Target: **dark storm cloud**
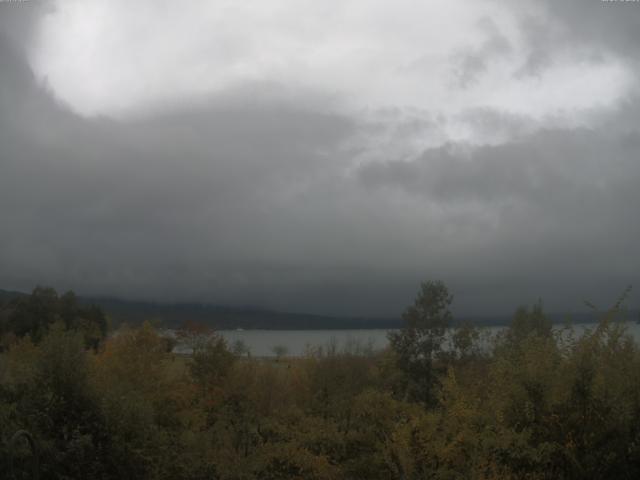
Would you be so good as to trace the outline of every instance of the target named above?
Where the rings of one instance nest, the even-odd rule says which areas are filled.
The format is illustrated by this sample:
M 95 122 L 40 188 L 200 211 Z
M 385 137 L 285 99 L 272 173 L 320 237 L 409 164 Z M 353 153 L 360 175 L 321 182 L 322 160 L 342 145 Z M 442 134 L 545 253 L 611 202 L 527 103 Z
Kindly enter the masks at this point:
M 437 139 L 446 121 L 421 109 L 391 108 L 372 118 L 322 109 L 324 92 L 302 92 L 303 100 L 261 100 L 261 92 L 286 87 L 256 83 L 226 91 L 201 102 L 126 119 L 82 118 L 67 111 L 32 75 L 15 29 L 8 35 L 4 25 L 0 53 L 0 287 L 29 289 L 36 281 L 89 294 L 105 294 L 161 300 L 198 300 L 235 304 L 256 304 L 287 310 L 385 315 L 397 313 L 412 297 L 421 279 L 444 278 L 456 293 L 458 308 L 466 313 L 504 311 L 542 296 L 556 309 L 579 308 L 584 297 L 606 305 L 629 283 L 638 283 L 640 229 L 636 209 L 640 202 L 639 103 L 634 97 L 614 108 L 595 111 L 588 127 L 548 126 L 526 115 L 480 107 L 465 109 L 454 119 L 483 137 L 500 137 L 500 144 L 452 142 L 411 155 L 401 148 L 419 138 Z M 511 45 L 492 22 L 487 23 L 486 42 L 467 52 L 471 67 L 463 75 L 471 83 L 495 60 L 511 55 Z M 593 46 L 635 58 L 630 32 L 590 37 Z M 561 8 L 554 15 L 568 27 L 566 35 L 578 42 L 583 32 Z M 541 70 L 547 60 L 531 60 L 530 72 Z M 542 59 L 553 48 L 551 39 L 537 55 Z M 544 32 L 531 26 L 531 39 Z M 623 32 L 632 21 L 624 18 Z
M 359 175 L 362 183 L 371 189 L 395 189 L 423 198 L 430 204 L 459 214 L 462 223 L 479 222 L 472 238 L 462 240 L 469 243 L 462 261 L 470 261 L 469 270 L 480 257 L 484 266 L 480 276 L 503 279 L 498 282 L 508 289 L 509 279 L 525 275 L 531 284 L 536 284 L 540 294 L 558 301 L 557 294 L 575 288 L 604 299 L 613 295 L 615 290 L 636 279 L 640 260 L 637 250 L 640 228 L 637 220 L 637 207 L 640 203 L 640 191 L 637 187 L 640 176 L 640 132 L 631 128 L 619 129 L 615 118 L 596 131 L 587 129 L 541 131 L 502 145 L 477 147 L 461 144 L 451 144 L 426 151 L 416 160 L 371 164 L 361 168 Z M 602 292 L 595 291 L 597 283 L 602 285 Z M 490 265 L 497 266 L 492 273 Z
M 197 300 L 327 312 L 360 310 L 356 306 L 381 279 L 369 279 L 372 268 L 366 265 L 370 248 L 360 245 L 363 239 L 353 208 L 367 209 L 366 202 L 354 201 L 339 169 L 342 142 L 354 133 L 355 122 L 343 116 L 306 111 L 278 102 L 251 107 L 251 102 L 228 100 L 238 95 L 231 91 L 223 102 L 211 102 L 189 110 L 124 121 L 82 119 L 63 109 L 35 84 L 33 75 L 6 40 L 0 51 L 4 68 L 0 74 L 2 111 L 12 113 L 3 117 L 0 193 L 0 212 L 5 233 L 0 239 L 0 266 L 5 287 L 27 289 L 36 281 L 88 293 L 170 300 Z

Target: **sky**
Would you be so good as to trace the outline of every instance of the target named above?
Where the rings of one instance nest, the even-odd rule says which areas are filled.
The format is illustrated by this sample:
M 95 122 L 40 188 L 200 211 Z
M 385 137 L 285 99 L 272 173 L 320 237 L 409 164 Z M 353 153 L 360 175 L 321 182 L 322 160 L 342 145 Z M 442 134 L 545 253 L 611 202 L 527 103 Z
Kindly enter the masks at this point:
M 30 290 L 38 283 L 83 294 L 165 302 L 200 302 L 332 315 L 397 316 L 414 298 L 422 280 L 443 280 L 454 295 L 454 312 L 465 315 L 504 314 L 541 299 L 549 311 L 581 311 L 586 299 L 606 309 L 630 285 L 637 285 L 628 298 L 631 308 L 640 305 L 640 100 L 640 2 L 577 0 L 554 1 L 300 0 L 180 0 L 31 0 L 0 3 L 0 289 Z

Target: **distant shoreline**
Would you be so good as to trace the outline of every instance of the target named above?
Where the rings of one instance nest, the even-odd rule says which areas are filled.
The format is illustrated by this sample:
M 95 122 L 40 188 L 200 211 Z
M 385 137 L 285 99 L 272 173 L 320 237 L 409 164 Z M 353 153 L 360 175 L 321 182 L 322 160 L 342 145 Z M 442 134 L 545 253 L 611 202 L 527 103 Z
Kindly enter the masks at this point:
M 192 303 L 163 303 L 116 299 L 103 297 L 90 297 L 78 296 L 79 302 L 86 305 L 94 304 L 102 308 L 109 317 L 113 328 L 123 324 L 137 325 L 149 321 L 162 328 L 179 328 L 186 321 L 202 324 L 216 330 L 233 330 L 237 329 L 250 330 L 280 331 L 297 330 L 305 331 L 322 330 L 386 330 L 400 328 L 403 323 L 399 314 L 397 318 L 381 317 L 376 318 L 365 317 L 333 316 L 273 311 L 254 307 L 237 307 Z M 480 327 L 497 327 L 509 325 L 514 314 L 499 314 L 474 316 L 464 315 L 454 319 L 454 325 L 468 323 Z M 578 312 L 576 313 L 552 313 L 547 315 L 554 325 L 562 325 L 569 319 L 573 324 L 597 322 L 599 313 L 590 312 Z M 21 292 L 0 290 L 0 300 L 7 300 L 28 294 Z M 630 321 L 635 322 L 638 317 L 638 310 L 629 310 Z

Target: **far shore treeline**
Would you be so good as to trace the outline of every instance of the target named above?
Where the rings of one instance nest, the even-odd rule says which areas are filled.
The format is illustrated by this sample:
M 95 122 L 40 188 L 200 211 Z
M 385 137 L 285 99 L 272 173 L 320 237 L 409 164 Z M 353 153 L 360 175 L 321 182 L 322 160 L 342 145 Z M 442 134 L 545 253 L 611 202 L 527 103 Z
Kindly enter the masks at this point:
M 151 321 L 156 325 L 168 328 L 180 328 L 186 319 L 207 325 L 217 330 L 249 329 L 296 330 L 327 329 L 331 330 L 348 329 L 396 329 L 402 326 L 402 316 L 385 318 L 372 316 L 364 317 L 329 316 L 284 312 L 252 307 L 234 307 L 197 303 L 172 303 L 133 301 L 107 297 L 92 297 L 76 296 L 77 302 L 82 305 L 99 307 L 109 317 L 112 328 L 122 324 L 139 325 L 146 321 Z M 454 317 L 454 323 L 471 323 L 477 326 L 507 326 L 511 320 L 511 315 L 473 316 Z M 547 312 L 548 318 L 554 323 L 563 323 L 569 320 L 575 323 L 592 323 L 598 320 L 597 314 L 587 311 L 567 313 Z M 29 295 L 25 293 L 0 289 L 0 302 Z
M 302 357 L 290 358 L 283 351 L 273 359 L 256 358 L 230 345 L 208 325 L 190 319 L 177 332 L 178 340 L 190 346 L 191 356 L 174 354 L 175 339 L 167 337 L 149 320 L 115 327 L 105 310 L 73 295 L 38 286 L 30 295 L 3 292 L 0 296 L 0 478 L 83 479 L 218 480 L 253 480 L 584 479 L 640 479 L 640 347 L 627 331 L 627 321 L 636 319 L 624 309 L 628 289 L 608 310 L 594 310 L 597 321 L 588 329 L 556 328 L 540 302 L 517 308 L 506 327 L 487 339 L 484 330 L 452 316 L 453 295 L 441 281 L 426 281 L 420 287 L 413 304 L 403 312 L 400 327 L 389 332 L 387 349 L 378 352 L 357 344 L 315 346 Z M 23 440 L 32 437 L 34 449 Z

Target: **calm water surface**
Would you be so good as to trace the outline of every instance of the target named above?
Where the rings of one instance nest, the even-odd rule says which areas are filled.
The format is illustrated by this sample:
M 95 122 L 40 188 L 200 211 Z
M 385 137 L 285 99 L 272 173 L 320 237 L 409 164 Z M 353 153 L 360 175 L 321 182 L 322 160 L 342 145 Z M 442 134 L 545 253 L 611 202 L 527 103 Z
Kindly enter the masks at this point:
M 274 347 L 281 346 L 286 349 L 286 354 L 295 356 L 304 355 L 310 348 L 325 347 L 333 345 L 339 350 L 346 348 L 369 348 L 375 350 L 383 349 L 388 345 L 387 334 L 390 330 L 380 329 L 373 329 L 365 330 L 358 330 L 222 330 L 218 332 L 227 340 L 231 348 L 236 341 L 241 340 L 249 349 L 252 356 L 274 356 Z M 505 327 L 482 327 L 481 331 L 485 342 Z M 628 330 L 638 343 L 640 341 L 640 325 L 636 323 L 627 323 Z M 574 329 L 576 335 L 580 335 L 588 328 L 593 328 L 596 324 L 575 324 Z

